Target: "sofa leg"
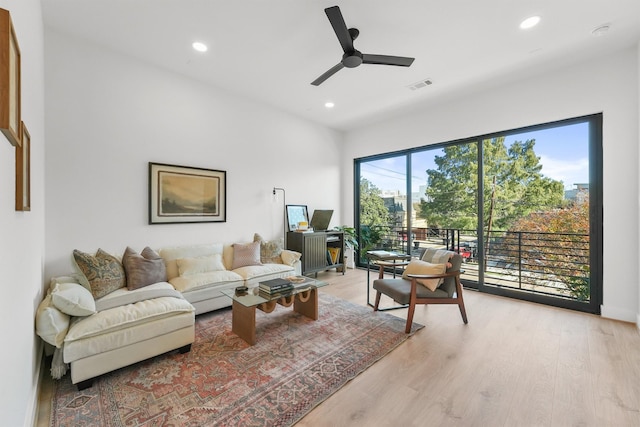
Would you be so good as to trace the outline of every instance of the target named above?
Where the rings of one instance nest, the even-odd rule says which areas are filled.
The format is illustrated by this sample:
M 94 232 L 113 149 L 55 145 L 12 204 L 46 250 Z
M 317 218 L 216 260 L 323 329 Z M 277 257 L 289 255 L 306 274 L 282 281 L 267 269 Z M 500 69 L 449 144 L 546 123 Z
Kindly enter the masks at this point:
M 184 346 L 179 348 L 179 352 L 180 354 L 184 354 L 190 352 L 191 348 L 191 344 L 188 344 Z
M 92 387 L 93 381 L 93 379 L 89 379 L 80 382 L 76 384 L 78 391 L 81 391 L 88 388 Z

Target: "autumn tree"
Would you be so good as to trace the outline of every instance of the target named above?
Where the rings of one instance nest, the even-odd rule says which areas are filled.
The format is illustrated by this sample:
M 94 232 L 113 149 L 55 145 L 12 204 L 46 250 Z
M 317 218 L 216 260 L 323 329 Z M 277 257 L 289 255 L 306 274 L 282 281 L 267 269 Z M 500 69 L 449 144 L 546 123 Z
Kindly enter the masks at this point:
M 582 301 L 588 300 L 590 296 L 589 229 L 589 202 L 588 191 L 578 193 L 579 197 L 564 208 L 531 213 L 513 223 L 502 244 L 503 247 L 518 248 L 517 253 L 520 258 L 518 262 L 535 270 L 557 278 L 566 288 L 573 297 Z M 514 252 L 512 259 L 516 256 Z

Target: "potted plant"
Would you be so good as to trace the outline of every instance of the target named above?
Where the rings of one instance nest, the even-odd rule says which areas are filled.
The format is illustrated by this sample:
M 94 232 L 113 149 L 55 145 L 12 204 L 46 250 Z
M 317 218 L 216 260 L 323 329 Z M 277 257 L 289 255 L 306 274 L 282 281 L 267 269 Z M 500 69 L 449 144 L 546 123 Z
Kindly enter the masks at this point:
M 344 260 L 345 267 L 348 263 L 348 258 L 350 253 L 351 258 L 351 262 L 350 267 L 355 269 L 355 258 L 354 254 L 356 249 L 358 249 L 359 245 L 357 237 L 356 228 L 345 225 L 335 227 L 337 231 L 342 231 L 344 235 L 344 242 L 347 249 L 349 253 L 345 253 Z

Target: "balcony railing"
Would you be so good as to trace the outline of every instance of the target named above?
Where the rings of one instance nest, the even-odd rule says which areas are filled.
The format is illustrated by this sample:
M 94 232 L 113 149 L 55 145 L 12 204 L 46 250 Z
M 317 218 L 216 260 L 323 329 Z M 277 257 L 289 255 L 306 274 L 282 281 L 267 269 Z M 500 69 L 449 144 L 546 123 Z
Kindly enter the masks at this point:
M 479 246 L 476 232 L 467 230 L 424 228 L 413 228 L 410 236 L 406 227 L 381 226 L 361 233 L 361 264 L 365 263 L 364 255 L 368 249 L 381 249 L 409 253 L 416 258 L 421 257 L 426 248 L 445 248 L 461 254 L 465 263 L 463 279 L 467 282 L 480 283 L 480 271 L 483 271 L 484 285 L 515 289 L 579 301 L 588 301 L 590 296 L 590 280 L 589 234 L 551 233 L 542 233 L 522 231 L 494 231 L 484 234 L 484 260 L 479 260 Z M 367 241 L 363 241 L 362 237 L 375 237 Z

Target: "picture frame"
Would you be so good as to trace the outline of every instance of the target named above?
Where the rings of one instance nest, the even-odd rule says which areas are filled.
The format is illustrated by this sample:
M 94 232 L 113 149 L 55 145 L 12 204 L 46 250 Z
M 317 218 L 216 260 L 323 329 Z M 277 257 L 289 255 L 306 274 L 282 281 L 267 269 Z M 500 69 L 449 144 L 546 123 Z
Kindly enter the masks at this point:
M 0 129 L 13 146 L 19 146 L 21 142 L 20 128 L 21 124 L 21 84 L 20 51 L 17 39 L 10 15 L 9 11 L 4 9 L 0 9 L 0 125 Z
M 226 222 L 226 171 L 149 162 L 149 224 L 188 223 L 219 222 Z
M 21 144 L 15 148 L 16 172 L 16 178 L 15 207 L 16 211 L 31 211 L 30 188 L 31 182 L 30 175 L 31 153 L 31 136 L 23 121 L 21 124 Z
M 308 209 L 306 205 L 286 205 L 287 222 L 288 226 L 288 231 L 298 231 L 298 223 L 302 221 L 309 223 Z

